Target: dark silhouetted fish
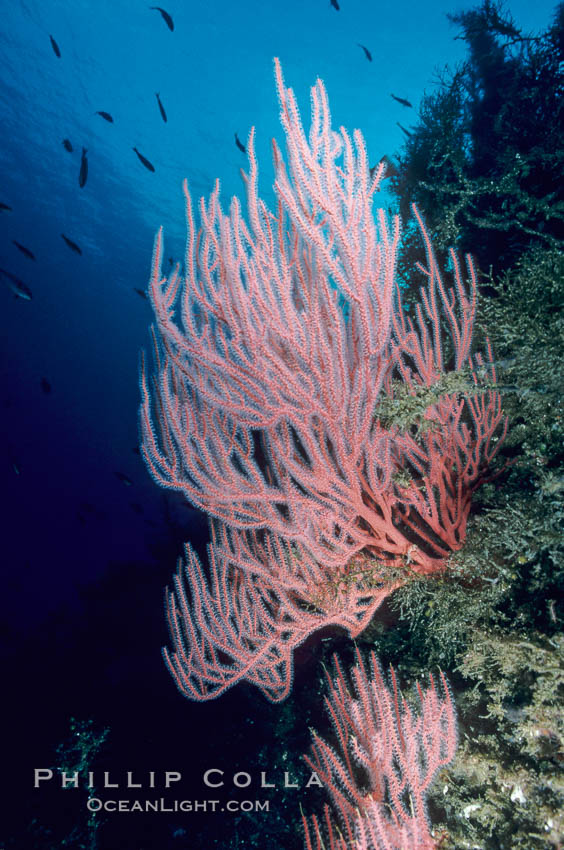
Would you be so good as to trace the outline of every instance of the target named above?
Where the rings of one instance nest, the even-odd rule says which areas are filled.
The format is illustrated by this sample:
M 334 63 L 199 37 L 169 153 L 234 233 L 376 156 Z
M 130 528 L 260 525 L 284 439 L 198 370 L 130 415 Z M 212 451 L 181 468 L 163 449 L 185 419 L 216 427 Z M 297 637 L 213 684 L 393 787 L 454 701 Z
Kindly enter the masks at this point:
M 80 255 L 82 255 L 82 251 L 80 247 L 72 240 L 65 235 L 66 234 L 61 234 L 61 236 L 71 250 Z
M 2 202 L 0 202 L 0 210 L 12 211 L 12 207 Z
M 136 455 L 140 456 L 141 453 L 139 448 L 138 446 L 134 446 L 132 450 Z
M 21 474 L 20 470 L 20 466 L 15 462 L 13 462 L 12 465 L 13 470 L 15 474 L 19 476 Z
M 160 99 L 160 97 L 159 93 L 155 93 L 162 118 L 165 123 L 167 122 L 167 115 L 163 105 Z
M 147 293 L 144 291 L 138 288 L 134 288 L 134 291 L 141 297 L 145 299 L 147 299 Z
M 13 239 L 13 244 L 18 248 L 20 252 L 30 259 L 35 261 L 36 258 L 32 251 L 17 241 Z
M 172 18 L 170 14 L 160 7 L 149 7 L 149 9 L 159 11 L 171 32 L 174 30 L 174 23 Z
M 235 142 L 240 151 L 241 151 L 246 154 L 246 149 L 245 145 L 241 142 L 236 132 L 235 135 Z
M 22 281 L 11 273 L 4 269 L 0 268 L 0 274 L 6 278 L 11 289 L 15 297 L 30 301 L 32 300 L 32 293 L 28 286 Z
M 391 97 L 396 101 L 402 105 L 406 107 L 413 108 L 412 104 L 407 100 L 403 98 L 395 96 L 394 94 L 391 94 Z
M 84 187 L 87 181 L 88 173 L 88 168 L 87 149 L 82 148 L 82 153 L 80 170 L 79 175 L 79 185 L 81 188 Z
M 118 479 L 126 486 L 132 486 L 132 481 L 124 474 L 120 472 L 116 471 L 115 474 Z
M 140 504 L 135 502 L 130 503 L 132 510 L 133 508 L 134 512 L 140 515 L 144 513 L 143 508 Z
M 370 52 L 364 45 L 357 43 L 357 46 L 361 47 L 365 54 L 368 61 L 372 62 L 372 56 Z
M 330 0 L 330 4 L 334 9 L 338 11 L 340 10 L 340 6 L 339 5 L 338 0 Z
M 114 123 L 114 120 L 112 116 L 108 112 L 104 111 L 98 111 L 94 114 L 96 114 L 100 115 L 103 119 L 110 123 Z
M 40 383 L 41 388 L 45 394 L 49 394 L 53 391 L 51 385 L 48 380 L 44 377 L 42 377 Z
M 398 122 L 396 122 L 397 125 L 403 132 L 407 137 L 411 137 L 412 135 L 412 133 L 406 129 L 403 125 Z
M 66 151 L 73 153 L 73 148 L 71 143 L 69 139 L 64 139 L 62 143 Z
M 60 49 L 57 43 L 54 38 L 50 35 L 50 40 L 53 50 L 55 54 L 58 58 L 61 58 L 61 54 Z
M 390 158 L 389 156 L 385 155 L 381 158 L 379 165 L 382 161 L 385 165 L 384 179 L 399 176 L 399 172 L 396 166 Z
M 100 521 L 106 519 L 106 515 L 104 511 L 101 510 L 93 504 L 87 501 L 81 501 L 78 505 L 79 515 L 81 518 L 81 522 L 89 520 L 96 520 Z
M 169 257 L 168 259 L 170 266 L 172 266 L 174 262 L 174 261 L 172 257 Z
M 137 155 L 142 164 L 150 171 L 155 173 L 155 168 L 151 162 L 138 151 L 136 147 L 132 147 L 134 151 Z

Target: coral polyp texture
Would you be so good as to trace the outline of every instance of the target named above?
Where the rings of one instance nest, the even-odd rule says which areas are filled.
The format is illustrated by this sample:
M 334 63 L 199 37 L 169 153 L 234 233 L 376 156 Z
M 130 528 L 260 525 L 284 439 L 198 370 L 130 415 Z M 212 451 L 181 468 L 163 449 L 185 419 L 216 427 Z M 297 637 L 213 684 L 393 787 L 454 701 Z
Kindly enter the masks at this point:
M 413 708 L 400 692 L 394 670 L 390 669 L 390 684 L 387 683 L 375 654 L 370 653 L 370 675 L 366 670 L 364 661 L 357 648 L 357 663 L 351 674 L 353 689 L 349 688 L 336 655 L 334 679 L 328 673 L 329 691 L 326 704 L 338 745 L 336 750 L 316 734 L 310 756 L 305 758 L 330 794 L 337 818 L 334 822 L 328 807 L 324 808 L 324 828 L 314 815 L 311 824 L 303 817 L 307 850 L 407 850 L 435 850 L 438 845 L 431 833 L 426 804 L 427 793 L 438 771 L 448 765 L 454 757 L 457 745 L 457 730 L 455 710 L 446 679 L 442 674 L 440 690 L 431 675 L 429 687 L 424 691 L 418 684 L 418 708 Z
M 396 266 L 400 234 L 399 218 L 372 207 L 384 173 L 383 163 L 371 174 L 362 133 L 332 130 L 327 94 L 320 79 L 312 89 L 311 131 L 305 134 L 292 89 L 286 88 L 277 59 L 275 72 L 288 160 L 274 141 L 276 210 L 270 210 L 259 196 L 253 130 L 248 140 L 247 215 L 234 197 L 227 215 L 221 208 L 218 183 L 208 200 L 200 199 L 198 229 L 188 184 L 184 184 L 188 233 L 184 277 L 177 266 L 167 278 L 162 272 L 163 234 L 157 233 L 149 291 L 155 315 L 153 375 L 143 359 L 141 422 L 144 458 L 156 483 L 181 493 L 211 517 L 210 569 L 206 573 L 189 545 L 167 600 L 172 647 L 164 657 L 182 693 L 197 700 L 215 697 L 243 678 L 256 684 L 272 700 L 284 699 L 291 687 L 293 650 L 312 632 L 332 623 L 359 635 L 383 601 L 412 572 L 429 575 L 444 570 L 449 553 L 462 547 L 473 490 L 484 480 L 506 432 L 489 342 L 484 355 L 471 353 L 477 289 L 476 273 L 468 256 L 464 272 L 455 253 L 451 252 L 453 286 L 445 286 L 421 214 L 413 207 L 426 258 L 413 272 L 421 277 L 420 301 L 413 311 L 404 310 Z

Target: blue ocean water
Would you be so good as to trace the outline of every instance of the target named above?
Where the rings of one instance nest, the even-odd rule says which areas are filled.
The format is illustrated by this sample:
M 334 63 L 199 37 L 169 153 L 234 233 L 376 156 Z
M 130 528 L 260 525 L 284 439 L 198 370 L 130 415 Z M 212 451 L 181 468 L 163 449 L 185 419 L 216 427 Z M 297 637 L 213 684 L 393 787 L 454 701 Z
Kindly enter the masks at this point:
M 187 177 L 194 196 L 208 193 L 219 176 L 224 204 L 243 190 L 239 170 L 247 161 L 235 142 L 235 133 L 244 144 L 254 124 L 264 198 L 272 203 L 271 137 L 282 141 L 273 76 L 273 56 L 280 57 L 287 84 L 294 87 L 307 124 L 310 87 L 319 75 L 326 83 L 335 124 L 364 131 L 371 163 L 400 149 L 403 135 L 396 122 L 409 126 L 411 112 L 390 97 L 391 92 L 417 105 L 425 90 L 432 90 L 438 69 L 463 59 L 463 49 L 445 15 L 467 6 L 437 2 L 342 0 L 339 12 L 326 0 L 165 2 L 175 27 L 172 32 L 159 11 L 134 0 L 71 2 L 67 0 L 4 2 L 0 30 L 1 79 L 0 202 L 10 209 L 0 209 L 1 408 L 3 520 L 2 573 L 2 631 L 6 650 L 22 680 L 22 700 L 32 694 L 35 671 L 17 656 L 18 646 L 32 635 L 39 648 L 43 628 L 52 637 L 55 622 L 61 622 L 57 647 L 89 646 L 88 656 L 55 655 L 41 685 L 84 677 L 102 645 L 106 682 L 134 678 L 145 663 L 160 671 L 159 647 L 167 637 L 162 615 L 162 587 L 171 576 L 184 538 L 202 548 L 206 535 L 205 518 L 155 486 L 136 451 L 139 351 L 149 344 L 150 308 L 140 293 L 146 288 L 155 231 L 164 225 L 166 258 L 182 259 L 185 234 L 182 180 Z M 143 616 L 150 611 L 151 659 L 135 656 L 136 640 L 111 652 L 104 629 L 104 611 L 109 629 L 144 628 Z M 527 29 L 546 27 L 554 4 L 521 0 L 510 4 L 516 20 Z M 54 690 L 51 727 L 60 731 L 67 708 Z M 32 293 L 31 300 L 13 296 L 14 276 Z M 82 150 L 87 150 L 88 176 L 82 188 L 79 184 Z M 181 702 L 164 670 L 161 684 L 176 704 Z M 198 719 L 194 707 L 181 703 L 178 710 Z M 79 621 L 90 636 L 84 645 L 77 631 Z M 133 151 L 134 147 L 155 167 L 151 172 Z M 94 608 L 97 633 L 88 619 Z M 81 249 L 73 252 L 61 234 Z M 164 122 L 156 92 L 167 114 Z

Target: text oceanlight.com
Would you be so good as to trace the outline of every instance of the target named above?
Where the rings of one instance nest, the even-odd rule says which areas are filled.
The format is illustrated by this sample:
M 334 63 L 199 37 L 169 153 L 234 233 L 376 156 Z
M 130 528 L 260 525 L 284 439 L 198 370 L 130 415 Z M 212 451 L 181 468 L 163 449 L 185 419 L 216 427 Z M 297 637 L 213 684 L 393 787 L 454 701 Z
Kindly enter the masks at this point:
M 141 812 L 157 812 L 161 813 L 188 812 L 200 813 L 217 812 L 270 812 L 270 800 L 230 800 L 222 802 L 218 800 L 165 800 L 164 798 L 148 800 L 105 800 L 95 798 L 89 798 L 86 805 L 90 813 L 99 811 L 124 813 Z

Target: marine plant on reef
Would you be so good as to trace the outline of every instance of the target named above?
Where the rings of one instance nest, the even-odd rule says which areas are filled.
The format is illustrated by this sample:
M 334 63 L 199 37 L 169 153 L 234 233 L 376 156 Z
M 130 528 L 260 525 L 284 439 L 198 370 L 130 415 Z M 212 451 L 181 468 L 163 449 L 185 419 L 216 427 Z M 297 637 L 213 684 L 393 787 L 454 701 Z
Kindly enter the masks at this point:
M 419 210 L 412 209 L 423 239 L 426 260 L 417 267 L 424 277 L 420 301 L 412 315 L 403 309 L 396 273 L 400 220 L 371 207 L 385 170 L 382 162 L 372 177 L 361 132 L 332 131 L 327 95 L 321 79 L 312 87 L 312 124 L 306 137 L 292 90 L 285 87 L 279 63 L 274 62 L 289 164 L 274 141 L 276 211 L 259 199 L 253 129 L 248 141 L 247 221 L 236 197 L 226 215 L 219 202 L 219 182 L 208 200 L 200 199 L 200 230 L 195 225 L 191 195 L 185 182 L 188 235 L 184 278 L 176 267 L 167 279 L 162 273 L 163 233 L 156 236 L 150 294 L 157 324 L 153 331 L 155 369 L 151 378 L 143 359 L 141 422 L 143 455 L 155 482 L 181 493 L 211 516 L 210 571 L 208 577 L 189 545 L 166 603 L 173 649 L 163 654 L 181 692 L 197 701 L 215 697 L 240 680 L 252 681 L 273 701 L 285 698 L 291 685 L 293 650 L 312 632 L 327 625 L 341 625 L 354 637 L 364 629 L 384 599 L 412 572 L 429 575 L 444 570 L 448 554 L 462 546 L 473 491 L 483 480 L 506 432 L 489 342 L 485 356 L 470 353 L 476 306 L 476 273 L 468 256 L 466 280 L 454 251 L 450 254 L 454 287 L 445 286 Z

